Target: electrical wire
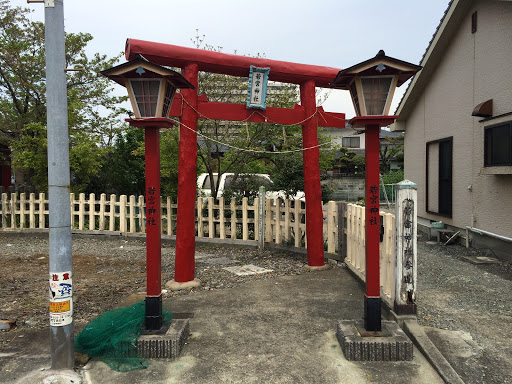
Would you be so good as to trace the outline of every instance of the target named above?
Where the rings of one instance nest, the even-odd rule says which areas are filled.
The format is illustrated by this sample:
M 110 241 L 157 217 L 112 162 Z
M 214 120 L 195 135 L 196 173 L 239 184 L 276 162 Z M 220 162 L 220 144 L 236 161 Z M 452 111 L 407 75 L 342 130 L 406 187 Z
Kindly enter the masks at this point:
M 197 131 L 177 120 L 170 118 L 168 118 L 172 121 L 178 124 L 180 124 L 187 129 L 193 132 L 207 140 L 211 141 L 224 146 L 240 151 L 250 152 L 254 153 L 273 154 L 285 154 L 301 152 L 313 149 L 318 148 L 325 145 L 330 144 L 330 142 L 328 142 L 309 147 L 300 149 L 283 151 L 273 151 L 257 150 L 237 147 L 221 141 L 214 139 L 203 134 Z
M 169 118 L 172 121 L 179 124 L 202 137 L 207 140 L 236 150 L 241 151 L 256 153 L 271 154 L 285 154 L 301 152 L 321 147 L 331 143 L 328 142 L 305 148 L 293 150 L 281 151 L 273 151 L 257 150 L 237 147 L 205 135 L 175 119 Z M 283 124 L 269 119 L 264 115 L 258 111 L 254 111 L 245 119 L 240 122 L 246 122 L 255 114 L 257 114 L 264 118 L 266 123 L 269 122 L 275 124 Z M 181 95 L 182 101 L 182 109 L 183 107 L 183 103 L 185 103 L 195 112 L 200 116 L 205 119 L 210 120 L 215 120 L 206 116 L 200 112 L 195 108 Z M 288 125 L 300 125 L 305 122 L 314 117 L 319 112 L 317 108 L 314 113 L 310 116 L 303 120 L 292 124 L 285 124 Z

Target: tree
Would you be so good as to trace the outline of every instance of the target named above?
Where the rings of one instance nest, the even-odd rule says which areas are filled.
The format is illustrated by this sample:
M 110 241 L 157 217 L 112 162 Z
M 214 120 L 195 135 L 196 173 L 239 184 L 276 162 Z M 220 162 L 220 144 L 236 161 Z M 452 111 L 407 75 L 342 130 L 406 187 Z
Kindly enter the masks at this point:
M 161 190 L 163 196 L 170 196 L 175 201 L 177 201 L 178 181 L 178 165 L 179 143 L 178 127 L 174 127 L 171 129 L 163 130 L 160 136 L 161 158 Z
M 120 194 L 128 194 L 139 195 L 144 194 L 145 188 L 144 130 L 133 127 L 127 127 L 125 131 L 117 134 L 112 147 L 104 150 L 101 159 L 98 172 L 85 190 L 87 192 L 98 192 Z
M 233 172 L 236 176 L 245 173 L 268 173 L 279 180 L 273 188 L 287 190 L 290 196 L 295 194 L 299 190 L 304 190 L 302 153 L 277 154 L 284 151 L 302 148 L 301 126 L 285 126 L 276 124 L 272 122 L 264 123 L 233 122 L 210 120 L 205 119 L 198 122 L 198 131 L 208 138 L 198 137 L 198 171 L 210 173 L 210 180 L 214 180 L 213 173 L 219 173 L 218 181 L 223 172 Z M 247 97 L 247 80 L 225 75 L 199 72 L 199 94 L 206 94 L 210 101 L 245 104 Z M 299 91 L 297 85 L 274 82 L 269 82 L 267 97 L 267 106 L 291 108 L 299 101 Z M 204 37 L 197 36 L 192 40 L 196 48 L 218 51 L 222 51 L 222 47 L 214 47 L 204 43 Z M 329 168 L 334 158 L 332 151 L 321 151 L 321 162 L 326 163 L 320 168 Z M 217 195 L 218 185 L 213 185 L 212 190 L 212 195 Z M 235 149 L 244 147 L 245 151 Z M 242 184 L 249 184 L 242 180 Z
M 353 151 L 345 147 L 340 147 L 337 151 L 335 163 L 335 167 L 339 169 L 339 173 L 347 175 L 364 174 L 365 162 L 364 156 L 359 156 Z
M 209 173 L 212 181 L 214 172 L 221 174 L 225 172 L 242 173 L 266 173 L 273 165 L 269 155 L 261 152 L 262 150 L 273 151 L 292 145 L 297 141 L 293 134 L 300 131 L 300 127 L 285 127 L 275 124 L 224 121 L 201 119 L 198 123 L 198 131 L 201 135 L 198 139 L 198 171 Z M 245 104 L 247 97 L 247 79 L 219 74 L 199 72 L 199 94 L 205 94 L 210 101 Z M 298 100 L 298 87 L 290 84 L 270 83 L 267 97 L 267 105 L 278 107 L 292 107 Z M 204 34 L 202 38 L 198 35 L 192 40 L 195 46 L 199 48 L 216 51 L 221 51 L 223 47 L 215 47 L 204 43 Z M 213 185 L 212 194 L 216 195 L 219 185 Z M 246 151 L 235 150 L 243 147 Z M 207 137 L 203 138 L 201 134 Z
M 396 137 L 391 137 L 381 140 L 381 144 L 379 148 L 380 160 L 380 170 L 381 174 L 389 172 L 392 159 L 393 160 L 397 160 L 400 164 L 400 169 L 403 169 L 403 163 L 404 155 L 403 151 L 404 135 Z
M 0 0 L 0 144 L 9 147 L 13 150 L 13 163 L 18 169 L 17 176 L 23 173 L 25 183 L 34 185 L 40 190 L 46 190 L 47 165 L 44 160 L 46 156 L 46 144 L 43 139 L 46 135 L 45 61 L 44 40 L 44 23 L 30 21 L 28 15 L 31 11 L 25 8 L 11 7 L 8 0 Z M 72 175 L 72 187 L 78 190 L 84 187 L 98 171 L 103 150 L 113 144 L 113 139 L 123 126 L 118 116 L 123 111 L 117 106 L 127 98 L 112 95 L 112 89 L 108 79 L 101 77 L 98 72 L 114 65 L 118 57 L 110 58 L 97 53 L 90 59 L 85 53 L 85 48 L 93 37 L 86 33 L 67 33 L 66 38 L 66 68 L 76 68 L 81 70 L 67 72 L 67 76 L 70 146 L 70 163 Z M 37 155 L 30 155 L 36 149 Z
M 296 195 L 300 191 L 304 191 L 303 152 L 296 152 L 295 153 L 283 155 L 274 155 L 274 162 L 275 166 L 270 174 L 274 183 L 273 188 L 276 190 L 284 190 L 289 198 Z M 319 161 L 320 173 L 325 172 L 333 167 L 335 150 L 320 150 Z M 322 201 L 327 202 L 332 195 L 332 191 L 327 185 L 321 184 L 322 196 Z M 329 140 L 328 136 L 319 135 L 319 143 Z

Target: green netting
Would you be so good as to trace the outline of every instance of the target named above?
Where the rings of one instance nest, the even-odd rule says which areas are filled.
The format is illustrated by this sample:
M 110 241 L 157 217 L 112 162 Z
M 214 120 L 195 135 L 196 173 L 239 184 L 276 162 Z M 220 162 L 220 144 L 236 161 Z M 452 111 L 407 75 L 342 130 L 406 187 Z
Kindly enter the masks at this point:
M 138 369 L 147 368 L 147 360 L 139 355 L 136 347 L 136 343 L 141 333 L 145 318 L 145 302 L 141 300 L 131 306 L 122 308 L 118 308 L 108 311 L 89 322 L 86 326 L 75 338 L 75 351 L 85 354 L 92 358 L 96 358 L 102 361 L 108 365 L 114 370 L 123 372 Z M 162 314 L 164 323 L 172 319 L 172 313 L 164 308 Z

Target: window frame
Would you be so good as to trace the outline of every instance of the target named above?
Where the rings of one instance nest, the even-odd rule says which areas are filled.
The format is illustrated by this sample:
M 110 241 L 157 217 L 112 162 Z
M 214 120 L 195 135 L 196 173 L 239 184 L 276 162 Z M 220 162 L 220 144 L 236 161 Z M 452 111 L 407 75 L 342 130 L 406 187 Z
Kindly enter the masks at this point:
M 508 167 L 512 166 L 512 120 L 503 122 L 484 127 L 484 168 L 497 167 Z M 492 147 L 493 143 L 492 142 L 493 138 L 490 132 L 498 128 L 508 126 L 509 144 L 508 161 L 503 163 L 494 163 L 492 160 L 492 153 L 494 152 Z
M 451 218 L 453 214 L 453 140 L 453 136 L 426 142 L 426 152 L 425 175 L 426 181 L 425 208 L 426 212 L 430 214 L 434 214 L 439 216 Z M 437 188 L 438 198 L 437 211 L 429 210 L 429 145 L 433 144 L 439 144 L 439 150 L 438 154 L 439 158 L 438 165 L 438 190 Z M 441 145 L 449 143 L 451 151 L 450 154 L 450 162 L 449 166 L 450 184 L 447 188 L 450 196 L 449 198 L 448 209 L 444 212 L 440 212 L 439 205 L 440 207 L 440 202 L 443 196 L 441 196 L 442 192 L 440 185 L 442 169 L 441 158 Z
M 343 137 L 342 138 L 342 147 L 347 148 L 361 148 L 361 137 L 355 136 L 345 136 Z M 348 146 L 344 144 L 344 142 L 347 138 L 348 139 L 351 141 L 353 140 L 351 139 L 357 139 L 358 143 L 358 145 L 356 146 L 351 146 L 353 145 Z

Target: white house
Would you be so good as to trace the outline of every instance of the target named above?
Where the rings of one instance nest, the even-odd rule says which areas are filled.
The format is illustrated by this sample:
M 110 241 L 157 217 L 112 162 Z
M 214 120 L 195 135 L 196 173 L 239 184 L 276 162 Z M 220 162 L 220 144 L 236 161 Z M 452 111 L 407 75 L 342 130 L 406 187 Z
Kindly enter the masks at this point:
M 490 247 L 497 256 L 512 258 L 512 2 L 495 0 L 452 0 L 449 5 L 420 64 L 424 67 L 411 82 L 396 112 L 399 117 L 391 130 L 405 131 L 405 177 L 418 184 L 418 215 L 433 221 L 442 221 L 458 231 L 476 247 Z

